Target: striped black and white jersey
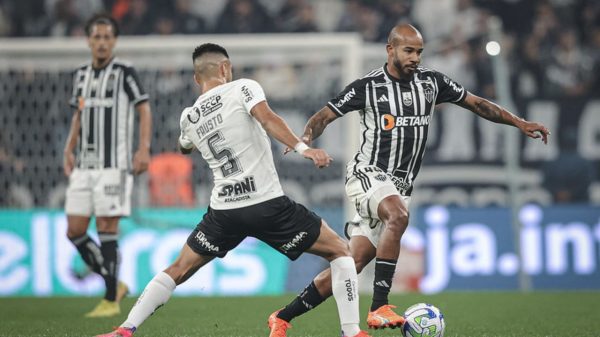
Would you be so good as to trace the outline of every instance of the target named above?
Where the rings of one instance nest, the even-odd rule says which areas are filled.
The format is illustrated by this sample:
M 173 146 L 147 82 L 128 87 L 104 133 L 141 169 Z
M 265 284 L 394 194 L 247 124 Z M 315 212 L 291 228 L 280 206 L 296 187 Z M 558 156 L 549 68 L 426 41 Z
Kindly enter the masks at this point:
M 85 64 L 76 69 L 74 73 L 72 96 L 69 103 L 75 109 L 81 108 L 81 124 L 78 148 L 77 167 L 87 169 L 116 168 L 130 170 L 132 157 L 133 130 L 135 105 L 148 100 L 148 96 L 144 90 L 133 67 L 128 63 L 114 57 L 106 66 L 100 69 L 94 69 L 91 62 Z
M 466 96 L 467 92 L 462 86 L 441 73 L 419 66 L 410 81 L 396 79 L 387 72 L 387 64 L 382 67 L 374 70 L 347 86 L 337 97 L 328 102 L 328 106 L 338 115 L 342 116 L 349 112 L 357 110 L 360 114 L 360 128 L 361 140 L 359 150 L 347 166 L 348 174 L 352 174 L 358 169 L 365 166 L 376 166 L 390 175 L 400 193 L 407 196 L 411 194 L 414 181 L 419 171 L 423 159 L 428 131 L 435 105 L 446 102 L 460 103 Z

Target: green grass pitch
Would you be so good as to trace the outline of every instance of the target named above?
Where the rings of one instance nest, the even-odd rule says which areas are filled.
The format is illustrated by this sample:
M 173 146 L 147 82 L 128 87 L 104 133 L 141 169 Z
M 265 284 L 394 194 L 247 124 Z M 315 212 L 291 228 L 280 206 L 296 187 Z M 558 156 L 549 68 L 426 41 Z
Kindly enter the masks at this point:
M 537 292 L 524 294 L 508 292 L 484 293 L 467 292 L 463 293 L 447 293 L 431 296 L 412 294 L 391 296 L 390 301 L 403 309 L 417 302 L 427 302 L 438 306 L 445 315 L 447 324 L 445 337 L 541 337 L 545 336 L 568 337 L 600 336 L 600 292 Z M 135 336 L 164 336 L 241 337 L 268 336 L 266 321 L 269 314 L 291 300 L 295 296 L 291 295 L 268 297 L 174 297 L 139 328 Z M 122 305 L 122 314 L 118 317 L 99 319 L 86 319 L 82 315 L 96 304 L 98 298 L 0 298 L 0 336 L 91 336 L 109 331 L 124 320 L 135 299 L 127 298 Z M 289 337 L 313 337 L 340 336 L 339 323 L 334 301 L 330 299 L 319 307 L 292 322 L 293 328 L 287 331 Z M 364 294 L 361 298 L 361 328 L 366 328 L 364 321 L 371 297 Z M 371 336 L 401 336 L 399 330 L 371 330 Z

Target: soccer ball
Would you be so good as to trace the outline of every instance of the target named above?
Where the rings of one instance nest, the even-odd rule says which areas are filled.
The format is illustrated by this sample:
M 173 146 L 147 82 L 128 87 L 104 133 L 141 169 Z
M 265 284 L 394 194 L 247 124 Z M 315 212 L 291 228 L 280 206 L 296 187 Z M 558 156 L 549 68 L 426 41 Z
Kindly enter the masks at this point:
M 438 308 L 430 304 L 423 303 L 419 303 L 410 307 L 405 311 L 404 316 L 406 320 L 402 328 L 402 333 L 404 337 L 443 337 L 445 327 L 445 323 L 443 315 Z

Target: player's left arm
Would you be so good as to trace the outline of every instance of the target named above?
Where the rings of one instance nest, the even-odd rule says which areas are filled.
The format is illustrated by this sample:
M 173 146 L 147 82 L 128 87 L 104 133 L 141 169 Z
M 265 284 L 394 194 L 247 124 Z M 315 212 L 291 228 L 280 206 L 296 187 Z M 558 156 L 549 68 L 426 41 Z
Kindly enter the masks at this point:
M 133 174 L 139 174 L 147 170 L 150 160 L 150 151 L 152 123 L 152 116 L 149 102 L 146 100 L 136 105 L 136 110 L 138 111 L 140 120 L 139 131 L 139 145 L 133 159 Z
M 461 101 L 457 103 L 460 106 L 471 111 L 484 118 L 492 122 L 515 126 L 516 127 L 529 137 L 536 139 L 541 137 L 543 142 L 547 145 L 547 139 L 551 132 L 542 124 L 525 120 L 513 114 L 501 106 L 486 99 L 467 92 L 466 97 Z

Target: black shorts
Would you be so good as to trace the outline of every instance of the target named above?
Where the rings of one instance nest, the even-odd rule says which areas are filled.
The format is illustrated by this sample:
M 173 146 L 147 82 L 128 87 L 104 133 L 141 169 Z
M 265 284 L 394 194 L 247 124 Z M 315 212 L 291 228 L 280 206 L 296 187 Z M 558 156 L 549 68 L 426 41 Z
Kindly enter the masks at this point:
M 320 234 L 321 217 L 285 196 L 281 196 L 258 204 L 240 208 L 223 210 L 208 209 L 202 220 L 188 238 L 187 243 L 197 254 L 223 257 L 249 235 L 268 244 L 292 260 L 296 259 L 305 251 L 312 246 Z

